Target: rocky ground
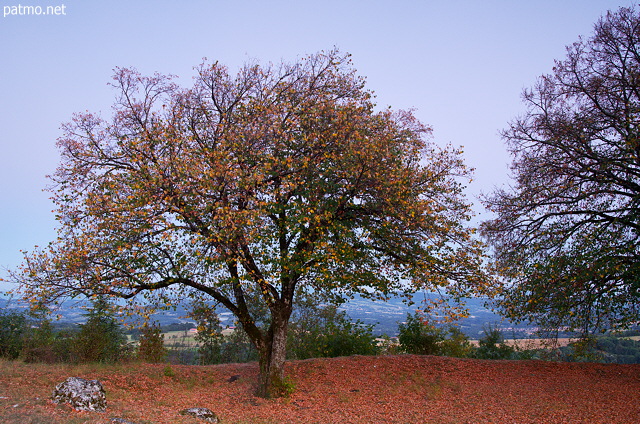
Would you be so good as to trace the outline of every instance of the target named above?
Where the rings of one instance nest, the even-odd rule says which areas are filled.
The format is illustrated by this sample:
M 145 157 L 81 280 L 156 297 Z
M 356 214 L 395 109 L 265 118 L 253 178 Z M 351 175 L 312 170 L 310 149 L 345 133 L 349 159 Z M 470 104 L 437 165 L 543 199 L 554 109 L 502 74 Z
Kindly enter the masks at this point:
M 257 364 L 233 364 L 214 366 L 186 366 L 158 364 L 143 364 L 66 366 L 0 361 L 0 421 L 4 423 L 109 423 L 115 417 L 139 424 L 203 422 L 178 414 L 184 408 L 205 407 L 215 412 L 223 423 L 537 423 L 640 423 L 640 365 L 620 365 L 526 361 L 491 361 L 424 356 L 403 356 L 351 357 L 288 362 L 287 373 L 295 389 L 290 399 L 266 400 L 252 396 L 258 372 Z M 66 405 L 55 405 L 49 400 L 54 386 L 70 376 L 101 380 L 107 394 L 107 410 L 103 413 L 76 411 Z

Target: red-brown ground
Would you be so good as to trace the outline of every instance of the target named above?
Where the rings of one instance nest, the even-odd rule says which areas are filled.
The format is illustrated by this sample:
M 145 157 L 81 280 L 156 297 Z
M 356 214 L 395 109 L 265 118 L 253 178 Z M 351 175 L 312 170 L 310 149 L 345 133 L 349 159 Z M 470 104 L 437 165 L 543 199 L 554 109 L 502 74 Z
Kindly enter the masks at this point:
M 75 366 L 31 365 L 18 362 L 0 362 L 0 423 L 108 423 L 114 416 L 138 423 L 195 423 L 203 421 L 180 416 L 177 411 L 190 407 L 206 407 L 216 412 L 224 423 L 536 423 L 640 423 L 640 365 L 622 365 L 565 363 L 534 361 L 489 361 L 426 356 L 404 356 L 351 357 L 288 362 L 287 374 L 295 385 L 295 391 L 289 399 L 266 400 L 252 396 L 258 371 L 256 364 L 234 364 L 215 366 L 193 366 L 134 364 L 110 366 Z M 108 409 L 106 413 L 77 412 L 68 407 L 53 404 L 48 400 L 54 385 L 69 376 L 101 380 L 107 392 Z M 230 377 L 238 375 L 237 381 L 229 382 Z

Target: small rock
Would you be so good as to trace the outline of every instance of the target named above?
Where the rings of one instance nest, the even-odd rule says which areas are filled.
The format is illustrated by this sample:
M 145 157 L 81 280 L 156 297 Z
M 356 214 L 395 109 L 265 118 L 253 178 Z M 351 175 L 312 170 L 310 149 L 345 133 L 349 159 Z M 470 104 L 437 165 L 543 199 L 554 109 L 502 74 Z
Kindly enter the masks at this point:
M 219 419 L 210 409 L 206 408 L 189 408 L 179 412 L 183 415 L 190 415 L 203 420 L 207 422 L 215 423 L 219 423 Z
M 77 410 L 104 412 L 106 409 L 106 394 L 101 384 L 98 380 L 87 380 L 76 377 L 71 377 L 56 386 L 53 392 L 52 399 L 54 403 L 68 403 Z

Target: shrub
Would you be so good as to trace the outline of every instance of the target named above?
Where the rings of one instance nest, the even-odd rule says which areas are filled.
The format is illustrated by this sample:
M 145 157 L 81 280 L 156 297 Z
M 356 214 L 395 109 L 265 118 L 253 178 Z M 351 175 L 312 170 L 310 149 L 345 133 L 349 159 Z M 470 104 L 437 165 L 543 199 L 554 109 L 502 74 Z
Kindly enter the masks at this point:
M 22 357 L 25 362 L 38 362 L 53 363 L 61 361 L 57 356 L 55 349 L 55 339 L 50 320 L 44 319 L 36 326 L 31 328 L 25 333 L 23 342 Z
M 562 351 L 564 354 L 564 360 L 571 362 L 604 362 L 604 356 L 602 352 L 596 349 L 597 345 L 597 341 L 595 337 L 591 335 L 587 335 L 566 346 Z
M 449 326 L 447 330 L 448 334 L 440 344 L 441 352 L 440 354 L 444 356 L 455 357 L 461 358 L 470 356 L 473 350 L 473 348 L 467 336 L 458 328 L 454 326 Z
M 279 397 L 289 398 L 294 393 L 296 388 L 296 384 L 294 380 L 289 376 L 285 376 L 282 380 L 278 382 L 276 390 Z
M 114 363 L 124 358 L 126 351 L 126 337 L 121 325 L 117 321 L 113 312 L 109 304 L 104 299 L 99 299 L 93 302 L 92 308 L 87 315 L 88 318 L 86 323 L 82 325 L 80 331 L 73 337 L 71 350 L 73 362 L 93 362 Z
M 193 303 L 191 312 L 189 316 L 196 321 L 197 328 L 197 332 L 194 338 L 199 344 L 198 351 L 199 363 L 203 365 L 221 363 L 222 361 L 222 345 L 223 341 L 222 330 L 219 318 L 215 310 L 215 308 L 203 302 L 199 301 Z
M 256 348 L 250 341 L 244 330 L 240 328 L 236 328 L 229 336 L 224 337 L 220 347 L 220 363 L 240 363 L 252 361 L 256 361 L 258 358 L 258 353 Z
M 445 339 L 445 334 L 443 330 L 423 320 L 420 313 L 416 312 L 412 315 L 407 313 L 407 319 L 405 323 L 400 323 L 398 327 L 399 333 L 398 339 L 401 348 L 405 353 L 429 355 L 442 355 L 442 343 Z
M 167 350 L 164 345 L 164 335 L 163 335 L 160 327 L 155 323 L 151 326 L 145 323 L 140 332 L 138 349 L 137 350 L 137 358 L 145 362 L 156 363 L 163 362 L 167 355 Z
M 171 366 L 167 364 L 163 370 L 163 375 L 167 377 L 173 377 L 175 376 L 175 372 Z
M 484 335 L 479 340 L 479 346 L 473 353 L 473 357 L 481 359 L 517 359 L 517 353 L 514 347 L 510 346 L 505 343 L 502 331 L 496 326 L 488 325 L 484 330 Z
M 360 321 L 352 322 L 344 311 L 338 311 L 336 305 L 331 305 L 320 307 L 312 302 L 300 304 L 296 315 L 292 321 L 288 335 L 288 356 L 293 359 L 304 359 L 316 357 L 331 357 L 355 355 L 376 355 L 379 351 L 373 331 L 373 325 L 366 325 Z
M 352 322 L 346 318 L 346 313 L 339 316 L 335 322 L 330 323 L 325 327 L 325 331 L 318 340 L 319 342 L 318 349 L 314 352 L 320 357 L 333 357 L 355 355 L 375 355 L 379 352 L 373 331 L 373 325 L 366 325 L 360 321 Z
M 53 351 L 57 362 L 72 362 L 72 360 L 74 341 L 77 333 L 69 330 L 63 330 L 55 333 L 53 347 Z
M 11 359 L 15 359 L 19 357 L 23 347 L 23 336 L 27 328 L 27 319 L 23 313 L 17 312 L 0 311 L 0 357 Z
M 399 334 L 398 339 L 401 351 L 408 353 L 414 354 L 437 355 L 455 357 L 468 357 L 471 353 L 473 349 L 467 336 L 458 328 L 452 325 L 439 327 L 424 319 L 422 315 L 417 311 L 412 315 L 408 313 L 406 322 L 399 324 Z

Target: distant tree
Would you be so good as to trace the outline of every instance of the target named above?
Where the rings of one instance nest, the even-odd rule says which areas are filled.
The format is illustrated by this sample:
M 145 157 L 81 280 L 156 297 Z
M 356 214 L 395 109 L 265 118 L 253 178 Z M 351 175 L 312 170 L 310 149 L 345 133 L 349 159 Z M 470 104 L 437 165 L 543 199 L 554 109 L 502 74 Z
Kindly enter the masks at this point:
M 220 350 L 220 363 L 241 363 L 255 361 L 258 359 L 258 352 L 245 332 L 240 328 L 235 328 L 230 335 L 224 337 L 224 341 L 221 345 Z
M 344 311 L 339 311 L 335 305 L 328 304 L 320 305 L 313 301 L 299 304 L 291 324 L 288 339 L 288 350 L 290 358 L 301 359 L 320 357 L 333 357 L 355 355 L 375 355 L 379 351 L 373 331 L 373 325 L 366 325 L 360 321 L 352 322 Z
M 259 353 L 260 373 L 259 395 L 277 396 L 284 377 L 287 331 L 296 293 L 324 292 L 338 300 L 353 294 L 382 298 L 398 292 L 443 289 L 457 298 L 486 286 L 488 280 L 482 270 L 482 247 L 467 224 L 472 212 L 463 195 L 463 182 L 469 175 L 458 149 L 437 146 L 427 140 L 431 130 L 406 111 L 375 111 L 372 95 L 350 65 L 348 56 L 335 51 L 305 57 L 296 63 L 276 66 L 246 65 L 232 78 L 225 67 L 217 63 L 198 66 L 193 88 L 182 89 L 165 76 L 144 77 L 130 69 L 117 69 L 114 79 L 118 93 L 114 116 L 109 122 L 92 113 L 76 114 L 58 143 L 63 159 L 53 178 L 53 196 L 61 229 L 59 239 L 47 248 L 26 255 L 24 267 L 12 274 L 27 299 L 47 303 L 65 296 L 104 294 L 135 300 L 138 295 L 146 295 L 145 304 L 174 304 L 199 292 L 233 313 Z M 255 319 L 248 305 L 252 295 L 270 315 L 264 326 Z
M 26 332 L 23 338 L 23 346 L 21 356 L 25 362 L 42 362 L 51 363 L 58 362 L 60 358 L 56 355 L 55 346 L 55 337 L 50 319 L 42 319 L 30 328 Z
M 506 344 L 503 333 L 498 326 L 487 325 L 485 327 L 483 336 L 479 339 L 477 349 L 473 352 L 473 356 L 480 359 L 517 359 L 517 353 L 515 348 L 507 344 Z
M 413 354 L 434 355 L 439 355 L 441 352 L 441 343 L 445 338 L 444 332 L 432 323 L 427 322 L 419 312 L 414 312 L 414 314 L 407 314 L 406 322 L 399 324 L 398 329 L 399 333 L 398 340 L 401 348 L 404 352 Z
M 121 325 L 117 320 L 110 304 L 103 298 L 98 298 L 92 302 L 92 306 L 88 311 L 86 315 L 87 319 L 86 323 L 82 324 L 79 332 L 73 336 L 72 347 L 73 360 L 80 362 L 92 362 L 113 363 L 123 359 L 127 339 Z
M 19 357 L 23 347 L 24 335 L 27 329 L 27 318 L 23 312 L 5 310 L 0 312 L 0 357 L 11 359 L 15 359 Z
M 157 323 L 151 324 L 145 323 L 140 330 L 139 343 L 137 350 L 138 359 L 151 363 L 156 363 L 163 362 L 167 355 L 167 350 L 164 344 L 164 336 L 160 327 Z
M 197 331 L 195 339 L 199 344 L 198 352 L 199 354 L 199 361 L 202 365 L 213 364 L 222 362 L 222 346 L 223 340 L 222 329 L 220 325 L 220 320 L 215 310 L 215 308 L 201 301 L 193 303 L 189 316 L 196 321 Z
M 503 134 L 513 157 L 512 169 L 515 180 L 514 187 L 496 191 L 484 199 L 496 217 L 482 224 L 481 231 L 494 248 L 496 270 L 504 276 L 505 286 L 501 304 L 505 315 L 511 319 L 536 321 L 548 330 L 564 327 L 588 334 L 599 328 L 622 327 L 640 320 L 640 16 L 634 8 L 622 8 L 616 12 L 609 12 L 597 22 L 592 38 L 580 40 L 567 48 L 567 58 L 556 62 L 551 74 L 542 76 L 533 88 L 525 91 L 523 96 L 527 109 L 523 116 L 514 120 Z
M 447 333 L 444 340 L 441 343 L 441 353 L 443 356 L 464 358 L 470 356 L 473 350 L 473 347 L 470 342 L 468 336 L 457 327 L 452 325 L 447 327 Z
M 576 341 L 571 343 L 563 349 L 561 349 L 564 353 L 564 360 L 575 362 L 604 362 L 604 356 L 603 352 L 597 349 L 597 338 L 590 334 L 588 337 L 584 337 Z
M 606 335 L 602 336 L 592 336 L 575 341 L 559 348 L 560 358 L 563 360 L 573 362 L 598 362 L 628 364 L 635 364 L 640 363 L 640 341 L 625 338 L 618 335 Z
M 406 353 L 416 354 L 450 356 L 451 357 L 466 357 L 471 354 L 472 348 L 467 336 L 458 328 L 452 325 L 437 325 L 426 317 L 421 311 L 417 311 L 412 314 L 407 314 L 406 322 L 398 324 L 398 340 L 401 350 Z

